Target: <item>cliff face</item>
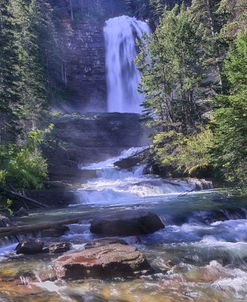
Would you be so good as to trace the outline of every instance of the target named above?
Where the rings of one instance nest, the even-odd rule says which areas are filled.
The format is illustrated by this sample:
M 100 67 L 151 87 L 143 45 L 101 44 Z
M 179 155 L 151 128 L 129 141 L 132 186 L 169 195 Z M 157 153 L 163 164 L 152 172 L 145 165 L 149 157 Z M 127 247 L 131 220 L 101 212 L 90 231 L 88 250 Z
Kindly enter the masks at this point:
M 66 93 L 66 102 L 62 107 L 67 111 L 105 111 L 106 109 L 105 47 L 103 31 L 104 24 L 107 19 L 127 13 L 127 8 L 125 7 L 124 0 L 50 0 L 51 4 L 54 10 L 57 26 L 57 42 L 59 46 L 61 55 L 61 77 L 65 87 Z

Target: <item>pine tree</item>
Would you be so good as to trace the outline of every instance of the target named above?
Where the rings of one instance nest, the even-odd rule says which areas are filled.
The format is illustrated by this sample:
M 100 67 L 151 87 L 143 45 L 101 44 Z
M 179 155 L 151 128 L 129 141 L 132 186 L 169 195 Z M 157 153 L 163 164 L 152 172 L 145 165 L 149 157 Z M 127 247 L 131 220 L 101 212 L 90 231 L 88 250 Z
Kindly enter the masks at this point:
M 8 9 L 8 0 L 3 0 L 0 4 L 0 111 L 1 117 L 0 142 L 5 141 L 8 137 L 11 131 L 10 137 L 13 137 L 13 134 L 16 129 L 16 117 L 13 110 L 19 100 L 19 96 L 16 83 L 17 81 L 16 69 L 17 61 L 17 54 L 16 49 L 14 45 L 13 27 L 10 21 L 11 15 Z
M 216 105 L 215 120 L 216 129 L 215 132 L 215 146 L 213 154 L 213 160 L 217 168 L 221 168 L 228 181 L 246 185 L 247 177 L 247 165 L 246 161 L 247 155 L 247 80 L 246 72 L 247 68 L 247 34 L 245 33 L 238 36 L 235 43 L 231 47 L 225 62 L 225 70 L 229 86 L 228 94 L 217 97 Z
M 148 52 L 143 51 L 140 56 L 140 69 L 142 73 L 142 86 L 146 99 L 144 103 L 145 108 L 155 115 L 155 122 L 161 124 L 163 129 L 170 130 L 175 129 L 184 133 L 188 133 L 195 128 L 196 124 L 201 123 L 201 113 L 197 101 L 201 96 L 202 90 L 199 89 L 199 85 L 207 76 L 207 70 L 204 65 L 208 55 L 206 41 L 204 38 L 203 32 L 199 32 L 191 20 L 189 12 L 182 8 L 180 14 L 177 6 L 171 11 L 165 11 L 164 15 L 159 26 L 148 44 Z
M 221 0 L 220 6 L 218 10 L 219 13 L 227 15 L 227 22 L 223 27 L 221 30 L 221 34 L 224 39 L 228 41 L 231 41 L 235 39 L 238 33 L 244 32 L 244 31 L 247 27 L 247 2 L 244 0 Z
M 14 36 L 15 40 L 15 44 L 18 54 L 18 72 L 19 80 L 17 84 L 18 86 L 20 97 L 20 101 L 16 110 L 21 122 L 21 126 L 26 133 L 29 129 L 34 129 L 37 127 L 37 123 L 41 115 L 46 108 L 48 100 L 47 97 L 48 92 L 47 81 L 47 71 L 46 67 L 48 62 L 45 62 L 45 58 L 46 50 L 44 41 L 49 41 L 47 36 L 50 30 L 49 7 L 45 0 L 11 0 L 12 23 L 15 28 Z

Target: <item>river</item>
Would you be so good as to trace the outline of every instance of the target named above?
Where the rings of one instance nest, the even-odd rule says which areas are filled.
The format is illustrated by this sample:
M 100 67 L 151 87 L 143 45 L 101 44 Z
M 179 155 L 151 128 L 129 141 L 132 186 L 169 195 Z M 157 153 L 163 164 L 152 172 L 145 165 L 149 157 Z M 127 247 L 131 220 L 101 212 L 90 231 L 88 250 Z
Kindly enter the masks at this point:
M 81 169 L 95 169 L 97 173 L 97 178 L 82 182 L 80 188 L 75 191 L 77 203 L 63 209 L 33 212 L 27 217 L 19 219 L 18 224 L 36 223 L 77 216 L 81 217 L 80 223 L 69 225 L 69 231 L 55 241 L 70 241 L 73 245 L 73 250 L 82 250 L 85 243 L 98 237 L 90 233 L 89 228 L 91 219 L 104 213 L 114 213 L 128 209 L 134 211 L 141 209 L 148 210 L 158 214 L 165 223 L 166 228 L 150 235 L 123 238 L 130 244 L 136 247 L 145 254 L 148 260 L 155 270 L 154 274 L 135 279 L 93 280 L 87 280 L 68 282 L 53 279 L 52 261 L 57 257 L 47 254 L 30 256 L 16 255 L 14 251 L 16 243 L 9 241 L 0 249 L 0 301 L 23 301 L 28 302 L 55 301 L 148 302 L 185 302 L 189 301 L 204 302 L 234 302 L 247 301 L 247 239 L 246 198 L 237 198 L 221 190 L 206 189 L 200 191 L 194 180 L 164 180 L 152 175 L 143 175 L 144 166 L 137 166 L 130 170 L 119 169 L 114 166 L 114 162 L 141 150 L 132 148 L 123 152 L 120 156 L 112 158 L 102 162 L 81 166 Z M 49 242 L 55 238 L 42 238 Z M 41 281 L 49 279 L 54 281 Z

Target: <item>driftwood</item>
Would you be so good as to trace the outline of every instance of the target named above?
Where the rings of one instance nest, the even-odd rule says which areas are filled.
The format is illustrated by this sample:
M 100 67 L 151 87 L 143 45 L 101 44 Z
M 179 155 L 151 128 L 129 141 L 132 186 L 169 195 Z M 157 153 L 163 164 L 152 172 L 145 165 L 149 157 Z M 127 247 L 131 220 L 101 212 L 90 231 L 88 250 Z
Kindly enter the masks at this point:
M 19 226 L 1 227 L 0 230 L 0 238 L 14 236 L 22 234 L 26 234 L 36 232 L 38 232 L 42 230 L 53 228 L 63 225 L 66 225 L 73 224 L 78 222 L 82 219 L 78 217 L 74 218 L 72 218 L 64 220 L 51 222 L 36 224 L 27 225 Z

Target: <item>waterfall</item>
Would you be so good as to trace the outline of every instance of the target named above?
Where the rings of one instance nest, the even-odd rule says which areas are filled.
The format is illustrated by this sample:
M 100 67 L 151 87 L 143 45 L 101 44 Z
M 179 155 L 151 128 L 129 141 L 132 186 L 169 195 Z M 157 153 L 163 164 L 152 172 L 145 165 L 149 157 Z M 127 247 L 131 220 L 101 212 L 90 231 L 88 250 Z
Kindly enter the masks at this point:
M 142 21 L 126 16 L 121 16 L 115 18 L 109 19 L 106 23 L 104 30 L 106 49 L 107 88 L 108 89 L 107 98 L 107 102 L 108 112 L 121 112 L 140 113 L 141 110 L 140 105 L 143 100 L 143 96 L 138 91 L 138 87 L 140 80 L 140 74 L 135 65 L 134 60 L 136 56 L 136 46 L 135 42 L 136 38 L 141 40 L 144 33 L 149 35 L 150 31 L 148 24 Z

